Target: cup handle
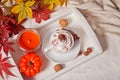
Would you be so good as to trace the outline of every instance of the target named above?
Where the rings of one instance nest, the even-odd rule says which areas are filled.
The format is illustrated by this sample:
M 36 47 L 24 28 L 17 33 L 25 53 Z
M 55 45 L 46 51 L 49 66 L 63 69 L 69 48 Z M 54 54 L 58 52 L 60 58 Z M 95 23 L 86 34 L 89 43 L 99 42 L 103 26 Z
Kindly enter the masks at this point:
M 44 49 L 44 53 L 45 51 L 46 53 L 50 51 L 51 49 L 51 47 L 47 47 Z

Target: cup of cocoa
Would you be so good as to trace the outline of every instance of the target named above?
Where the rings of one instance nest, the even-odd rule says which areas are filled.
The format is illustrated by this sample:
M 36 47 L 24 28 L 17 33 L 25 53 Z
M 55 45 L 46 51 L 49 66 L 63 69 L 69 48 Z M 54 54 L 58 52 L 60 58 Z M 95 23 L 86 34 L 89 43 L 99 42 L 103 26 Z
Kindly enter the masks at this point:
M 59 29 L 54 32 L 53 33 L 50 38 L 50 47 L 55 50 L 59 52 L 66 52 L 71 50 L 74 45 L 74 40 L 73 35 L 68 31 L 63 29 Z

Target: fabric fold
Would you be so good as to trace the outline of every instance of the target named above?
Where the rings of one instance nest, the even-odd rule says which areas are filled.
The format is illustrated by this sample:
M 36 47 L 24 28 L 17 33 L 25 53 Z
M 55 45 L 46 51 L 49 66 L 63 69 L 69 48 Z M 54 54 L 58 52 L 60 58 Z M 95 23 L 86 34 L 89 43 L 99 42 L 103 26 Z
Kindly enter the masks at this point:
M 118 0 L 89 0 L 85 1 L 87 0 L 82 0 L 83 3 L 81 3 L 81 0 L 72 0 L 70 1 L 74 1 L 69 4 L 72 5 L 77 8 L 78 8 L 78 10 L 82 13 L 89 23 L 95 32 L 96 32 L 103 35 L 107 33 L 114 34 L 114 35 L 116 34 L 119 38 L 120 36 L 120 8 L 119 4 L 120 6 L 120 1 Z M 77 1 L 78 3 L 78 4 L 76 3 Z M 77 4 L 74 4 L 75 3 Z

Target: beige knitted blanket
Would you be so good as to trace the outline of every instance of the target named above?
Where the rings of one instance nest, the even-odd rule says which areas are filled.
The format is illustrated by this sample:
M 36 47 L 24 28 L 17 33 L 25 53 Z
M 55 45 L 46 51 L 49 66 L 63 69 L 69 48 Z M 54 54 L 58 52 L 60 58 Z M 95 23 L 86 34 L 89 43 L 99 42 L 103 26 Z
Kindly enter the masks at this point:
M 114 34 L 118 37 L 120 37 L 120 0 L 70 0 L 70 4 L 78 8 L 83 14 L 85 16 L 89 23 L 91 25 L 95 32 L 99 33 L 100 34 L 107 34 L 114 35 Z

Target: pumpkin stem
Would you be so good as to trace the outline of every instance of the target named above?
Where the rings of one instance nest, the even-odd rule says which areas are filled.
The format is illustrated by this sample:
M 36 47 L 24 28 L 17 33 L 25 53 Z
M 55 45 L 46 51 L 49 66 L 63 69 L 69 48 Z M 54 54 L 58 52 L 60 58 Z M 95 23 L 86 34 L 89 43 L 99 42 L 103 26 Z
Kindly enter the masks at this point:
M 30 66 L 31 68 L 32 63 L 33 64 L 30 60 L 28 63 L 29 68 Z

